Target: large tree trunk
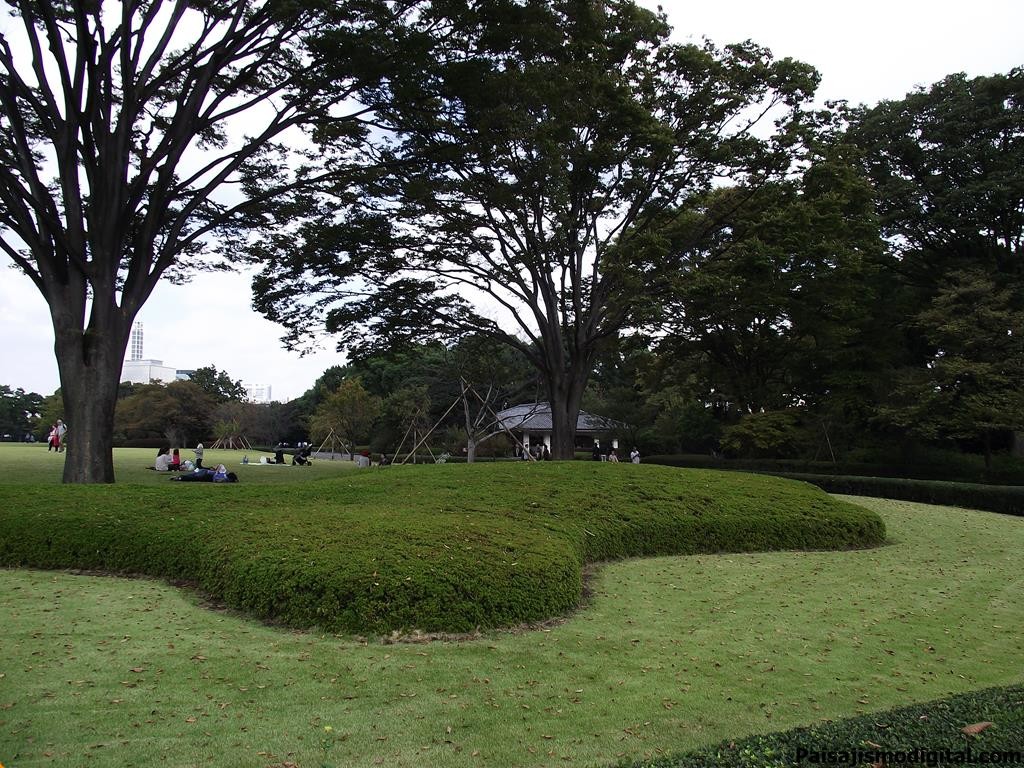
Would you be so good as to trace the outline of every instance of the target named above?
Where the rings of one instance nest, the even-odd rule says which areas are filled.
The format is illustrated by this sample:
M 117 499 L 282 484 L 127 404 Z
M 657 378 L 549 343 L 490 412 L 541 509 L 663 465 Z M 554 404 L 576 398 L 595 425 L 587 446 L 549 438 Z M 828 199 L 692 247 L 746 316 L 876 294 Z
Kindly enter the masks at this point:
M 67 452 L 63 476 L 64 483 L 113 483 L 115 479 L 112 458 L 114 419 L 121 371 L 132 319 L 124 319 L 117 307 L 108 307 L 108 312 L 94 306 L 88 329 L 83 334 L 81 327 L 69 313 L 54 312 L 55 346 L 67 427 Z
M 466 458 L 468 463 L 475 463 L 477 443 L 476 437 L 477 433 L 477 426 L 474 422 L 468 394 L 468 387 L 463 379 L 462 384 L 461 394 L 464 412 L 464 426 L 467 438 Z
M 556 460 L 570 460 L 575 458 L 575 438 L 582 395 L 589 377 L 589 371 L 579 372 L 574 371 L 557 378 L 549 377 L 549 393 L 552 422 L 552 443 L 551 448 L 552 458 Z

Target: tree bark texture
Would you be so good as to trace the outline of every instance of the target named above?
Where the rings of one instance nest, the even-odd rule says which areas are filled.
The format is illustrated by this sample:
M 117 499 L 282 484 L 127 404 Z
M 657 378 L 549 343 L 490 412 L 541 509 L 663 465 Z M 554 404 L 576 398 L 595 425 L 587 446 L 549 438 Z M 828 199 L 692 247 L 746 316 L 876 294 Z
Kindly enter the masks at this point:
M 112 483 L 115 479 L 112 454 L 114 418 L 123 359 L 133 318 L 112 317 L 94 308 L 94 316 L 84 334 L 78 324 L 67 321 L 66 313 L 54 310 L 55 350 L 60 377 L 67 433 L 67 449 L 63 477 L 64 483 Z

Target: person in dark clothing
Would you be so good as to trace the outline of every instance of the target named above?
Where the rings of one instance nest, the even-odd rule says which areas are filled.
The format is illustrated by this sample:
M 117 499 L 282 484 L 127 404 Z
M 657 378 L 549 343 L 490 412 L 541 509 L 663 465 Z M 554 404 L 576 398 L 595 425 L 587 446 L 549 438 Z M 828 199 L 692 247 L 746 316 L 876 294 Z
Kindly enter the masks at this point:
M 303 447 L 293 455 L 292 465 L 307 466 L 311 464 L 310 458 L 312 451 L 312 445 L 308 445 Z
M 198 468 L 193 472 L 185 473 L 175 477 L 169 478 L 173 481 L 186 482 L 206 482 L 229 483 L 238 483 L 238 478 L 235 473 L 226 471 L 223 465 L 219 465 L 217 469 L 205 468 Z

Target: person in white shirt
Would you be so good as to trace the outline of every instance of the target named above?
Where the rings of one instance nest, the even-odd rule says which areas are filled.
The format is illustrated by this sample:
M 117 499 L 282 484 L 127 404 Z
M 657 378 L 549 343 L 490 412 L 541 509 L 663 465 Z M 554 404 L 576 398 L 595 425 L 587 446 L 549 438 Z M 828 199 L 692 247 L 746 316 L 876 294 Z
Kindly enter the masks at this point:
M 167 448 L 160 448 L 154 463 L 154 469 L 157 471 L 169 471 L 172 457 Z

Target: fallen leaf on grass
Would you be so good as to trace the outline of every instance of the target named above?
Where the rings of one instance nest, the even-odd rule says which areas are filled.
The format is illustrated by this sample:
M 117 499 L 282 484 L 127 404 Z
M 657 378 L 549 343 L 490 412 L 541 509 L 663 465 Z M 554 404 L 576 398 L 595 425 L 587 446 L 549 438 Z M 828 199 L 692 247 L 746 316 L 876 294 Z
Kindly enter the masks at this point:
M 985 721 L 966 726 L 960 730 L 965 734 L 971 736 L 975 736 L 995 724 L 994 723 Z

